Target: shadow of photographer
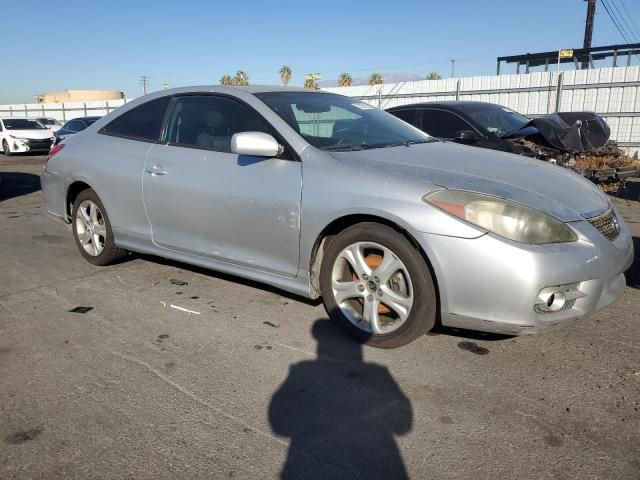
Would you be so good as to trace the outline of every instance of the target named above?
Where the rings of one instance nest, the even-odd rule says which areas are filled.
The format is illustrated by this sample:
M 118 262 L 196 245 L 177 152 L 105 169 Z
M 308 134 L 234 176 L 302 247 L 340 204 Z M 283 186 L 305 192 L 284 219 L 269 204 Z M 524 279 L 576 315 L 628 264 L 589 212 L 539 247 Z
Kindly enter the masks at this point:
M 405 466 L 394 436 L 409 433 L 412 425 L 412 405 L 385 366 L 364 362 L 361 344 L 349 338 L 328 319 L 320 319 L 313 324 L 312 332 L 317 342 L 317 359 L 300 362 L 292 366 L 285 381 L 273 396 L 269 409 L 269 422 L 275 434 L 291 439 L 288 455 L 281 475 L 281 479 L 320 479 L 333 478 L 399 479 L 408 478 Z

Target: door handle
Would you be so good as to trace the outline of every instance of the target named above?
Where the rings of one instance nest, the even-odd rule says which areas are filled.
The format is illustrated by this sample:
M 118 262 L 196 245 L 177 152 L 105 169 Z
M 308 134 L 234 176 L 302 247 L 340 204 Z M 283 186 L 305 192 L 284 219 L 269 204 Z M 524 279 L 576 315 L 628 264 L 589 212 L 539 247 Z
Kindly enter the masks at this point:
M 150 174 L 153 176 L 167 175 L 167 171 L 163 169 L 161 165 L 156 165 L 151 166 L 145 169 L 145 172 Z

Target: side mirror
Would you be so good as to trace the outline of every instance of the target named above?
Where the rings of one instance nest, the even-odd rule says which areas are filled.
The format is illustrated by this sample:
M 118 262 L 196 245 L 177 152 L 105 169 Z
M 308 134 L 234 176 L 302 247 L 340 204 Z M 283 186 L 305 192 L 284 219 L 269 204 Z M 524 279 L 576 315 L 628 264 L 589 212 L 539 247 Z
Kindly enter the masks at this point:
M 472 143 L 478 140 L 477 134 L 472 130 L 463 130 L 457 132 L 455 138 L 454 136 L 454 141 L 461 143 Z
M 276 157 L 283 153 L 284 147 L 278 144 L 274 137 L 262 132 L 250 131 L 237 133 L 232 136 L 231 143 L 231 150 L 234 154 L 265 157 Z

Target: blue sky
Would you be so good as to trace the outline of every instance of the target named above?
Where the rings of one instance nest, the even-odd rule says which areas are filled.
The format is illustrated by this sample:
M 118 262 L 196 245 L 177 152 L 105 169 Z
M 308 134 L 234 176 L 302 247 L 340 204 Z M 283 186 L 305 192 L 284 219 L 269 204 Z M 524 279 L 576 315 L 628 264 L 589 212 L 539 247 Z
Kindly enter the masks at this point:
M 0 86 L 0 103 L 33 101 L 35 93 L 54 90 L 103 88 L 123 90 L 129 98 L 140 95 L 139 75 L 149 75 L 151 90 L 161 89 L 165 82 L 173 86 L 218 83 L 220 75 L 242 69 L 248 73 L 252 84 L 279 84 L 278 68 L 285 63 L 291 66 L 294 75 L 291 84 L 302 85 L 304 72 L 321 72 L 324 79 L 334 79 L 345 70 L 355 77 L 366 77 L 372 72 L 425 74 L 434 70 L 448 76 L 450 69 L 449 58 L 456 58 L 456 73 L 461 76 L 494 74 L 496 56 L 578 47 L 582 45 L 586 4 L 584 0 L 520 0 L 376 1 L 269 1 L 131 0 L 46 2 L 38 0 L 2 1 L 2 18 L 16 20 L 3 22 L 0 52 L 3 64 Z M 594 46 L 625 43 L 600 4 L 595 22 Z M 640 30 L 640 0 L 606 0 L 615 2 L 622 13 L 625 7 Z

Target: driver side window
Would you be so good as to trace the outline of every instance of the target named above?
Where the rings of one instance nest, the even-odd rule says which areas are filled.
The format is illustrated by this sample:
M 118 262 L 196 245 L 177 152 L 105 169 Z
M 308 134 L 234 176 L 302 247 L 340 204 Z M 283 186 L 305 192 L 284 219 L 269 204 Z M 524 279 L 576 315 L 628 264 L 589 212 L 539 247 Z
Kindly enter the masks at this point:
M 187 147 L 209 149 L 224 152 L 231 153 L 231 139 L 235 133 L 250 131 L 257 131 L 273 135 L 272 129 L 256 114 L 237 102 L 227 98 L 210 95 L 190 95 L 175 97 L 167 125 L 166 140 L 171 144 Z

